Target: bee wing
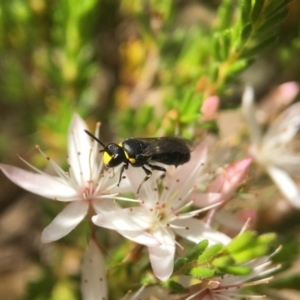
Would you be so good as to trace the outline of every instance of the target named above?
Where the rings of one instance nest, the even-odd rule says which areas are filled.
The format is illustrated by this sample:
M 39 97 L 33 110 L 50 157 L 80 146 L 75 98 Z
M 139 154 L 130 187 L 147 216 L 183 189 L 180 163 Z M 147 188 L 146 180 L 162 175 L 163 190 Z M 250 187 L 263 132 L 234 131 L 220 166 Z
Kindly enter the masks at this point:
M 141 155 L 148 157 L 150 157 L 156 154 L 169 153 L 177 152 L 184 153 L 188 153 L 192 151 L 193 149 L 193 145 L 191 141 L 183 138 L 177 137 L 163 137 L 159 138 L 139 139 L 148 144 L 148 148 L 147 146 L 142 152 Z

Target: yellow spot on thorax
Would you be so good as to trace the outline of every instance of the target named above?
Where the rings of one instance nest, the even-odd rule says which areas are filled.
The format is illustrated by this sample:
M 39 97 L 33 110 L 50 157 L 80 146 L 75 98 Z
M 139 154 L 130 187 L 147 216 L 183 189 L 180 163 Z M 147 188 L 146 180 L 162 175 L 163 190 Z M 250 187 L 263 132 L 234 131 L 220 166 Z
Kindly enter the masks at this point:
M 132 164 L 135 164 L 136 163 L 136 159 L 132 158 L 130 158 L 128 154 L 124 149 L 125 156 L 128 161 Z M 122 143 L 118 144 L 123 148 L 123 144 Z

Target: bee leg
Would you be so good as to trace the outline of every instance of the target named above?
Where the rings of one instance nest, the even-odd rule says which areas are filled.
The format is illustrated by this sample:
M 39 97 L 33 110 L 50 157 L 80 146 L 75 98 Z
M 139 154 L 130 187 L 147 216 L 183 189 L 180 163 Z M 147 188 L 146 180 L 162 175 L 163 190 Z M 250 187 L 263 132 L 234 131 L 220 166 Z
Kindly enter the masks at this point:
M 141 183 L 138 188 L 137 193 L 138 194 L 141 187 L 143 183 L 147 181 L 152 175 L 152 172 L 143 166 L 142 167 L 146 174 L 146 176 Z
M 128 168 L 128 163 L 126 164 L 127 163 L 123 164 L 120 171 L 119 180 L 117 185 L 119 188 L 120 183 L 122 179 L 122 177 L 124 170 L 127 170 Z
M 152 165 L 148 163 L 147 165 L 151 167 L 152 169 L 164 172 L 160 177 L 160 179 L 163 179 L 165 177 L 166 173 L 166 169 L 160 166 L 154 165 Z

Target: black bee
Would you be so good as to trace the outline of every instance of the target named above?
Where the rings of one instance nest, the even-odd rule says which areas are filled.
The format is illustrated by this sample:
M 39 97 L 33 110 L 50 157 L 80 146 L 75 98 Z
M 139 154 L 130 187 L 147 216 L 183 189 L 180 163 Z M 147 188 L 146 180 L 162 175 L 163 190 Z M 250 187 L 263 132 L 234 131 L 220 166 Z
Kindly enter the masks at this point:
M 123 163 L 120 173 L 118 185 L 119 186 L 124 170 L 128 168 L 129 164 L 135 167 L 142 167 L 146 174 L 146 176 L 141 183 L 136 193 L 138 193 L 143 183 L 151 177 L 152 173 L 146 166 L 147 166 L 155 170 L 163 171 L 162 179 L 165 176 L 166 169 L 160 166 L 154 165 L 151 162 L 157 162 L 168 165 L 173 165 L 176 167 L 190 161 L 190 153 L 192 150 L 192 145 L 191 141 L 182 138 L 176 137 L 143 138 L 128 138 L 119 144 L 111 143 L 106 145 L 88 131 L 84 130 L 87 134 L 103 146 L 103 149 L 99 152 L 104 152 L 103 157 L 104 164 L 109 168 L 113 168 Z

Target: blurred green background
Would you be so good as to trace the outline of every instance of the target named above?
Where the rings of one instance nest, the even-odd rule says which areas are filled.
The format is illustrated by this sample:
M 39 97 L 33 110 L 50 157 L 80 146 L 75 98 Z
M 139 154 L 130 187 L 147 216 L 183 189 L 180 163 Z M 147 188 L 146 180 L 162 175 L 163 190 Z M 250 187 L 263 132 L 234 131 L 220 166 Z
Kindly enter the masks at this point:
M 101 121 L 101 137 L 104 142 L 119 141 L 127 137 L 179 135 L 194 139 L 202 136 L 206 130 L 216 133 L 218 129 L 216 122 L 202 122 L 200 109 L 203 100 L 210 95 L 218 95 L 221 100 L 221 111 L 239 108 L 241 94 L 245 84 L 252 84 L 260 97 L 279 83 L 300 80 L 300 2 L 280 0 L 250 1 L 213 0 L 207 1 L 173 0 L 81 0 L 0 0 L 0 162 L 21 166 L 16 157 L 16 152 L 39 168 L 46 168 L 46 162 L 33 147 L 36 143 L 61 165 L 66 165 L 65 158 L 68 126 L 74 112 L 80 113 L 93 131 L 96 122 Z M 0 298 L 5 300 L 24 299 L 80 299 L 78 284 L 78 267 L 86 240 L 84 225 L 73 234 L 55 245 L 40 245 L 39 236 L 41 230 L 63 206 L 56 207 L 22 191 L 8 182 L 1 174 L 0 183 L 0 290 Z M 278 225 L 261 223 L 259 229 L 278 229 Z M 33 282 L 28 289 L 27 282 Z

